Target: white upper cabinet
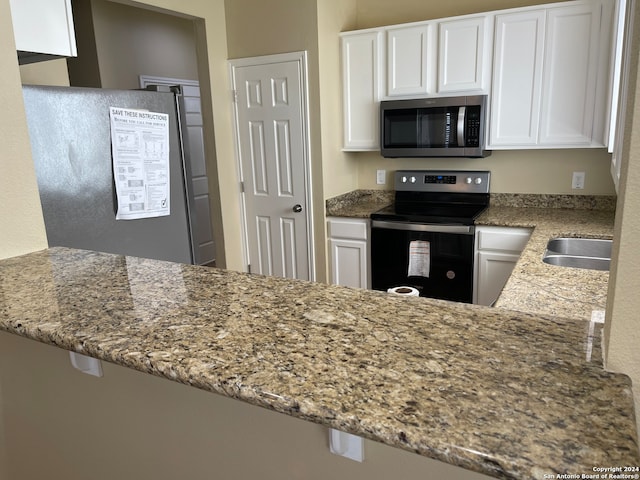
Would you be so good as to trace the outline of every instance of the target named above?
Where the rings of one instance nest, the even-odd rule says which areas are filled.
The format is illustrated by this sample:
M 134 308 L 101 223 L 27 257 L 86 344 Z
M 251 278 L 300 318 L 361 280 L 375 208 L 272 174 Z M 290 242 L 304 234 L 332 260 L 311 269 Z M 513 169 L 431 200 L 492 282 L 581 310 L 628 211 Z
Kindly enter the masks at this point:
M 342 54 L 343 92 L 343 150 L 379 150 L 379 103 L 381 95 L 381 82 L 382 50 L 381 45 L 382 31 L 365 31 L 341 35 Z
M 574 5 L 549 9 L 547 13 L 545 56 L 543 72 L 543 88 L 540 129 L 540 145 L 567 146 L 590 146 L 592 140 L 597 76 L 598 72 L 598 47 L 600 23 L 600 11 L 590 2 L 583 5 Z
M 459 92 L 486 92 L 488 88 L 490 72 L 491 40 L 486 38 L 491 29 L 493 18 L 490 14 L 468 18 L 439 22 L 438 59 L 438 79 L 437 94 L 449 94 Z
M 488 93 L 490 74 L 491 43 L 490 36 L 493 15 L 470 16 L 459 17 L 449 20 L 440 20 L 385 28 L 387 37 L 386 49 L 387 59 L 387 98 L 402 96 L 421 97 L 471 93 L 475 94 Z
M 407 27 L 390 28 L 386 29 L 387 41 L 387 96 L 391 97 L 402 95 L 425 95 L 432 91 L 436 65 L 432 60 L 435 53 L 434 25 L 430 23 Z
M 496 16 L 489 144 L 489 148 L 566 148 L 603 147 L 608 111 L 607 94 L 610 82 L 611 20 L 613 2 L 606 0 L 589 0 L 554 4 L 547 7 L 516 9 Z
M 631 2 L 624 0 L 618 0 L 616 4 L 616 9 L 614 17 L 615 39 L 614 59 L 612 63 L 611 74 L 612 82 L 609 100 L 611 106 L 609 114 L 609 129 L 607 133 L 608 141 L 608 152 L 612 154 L 611 163 L 611 173 L 617 193 L 618 192 L 621 169 L 621 161 L 624 135 L 625 131 L 625 121 L 627 105 L 629 101 L 628 88 L 630 77 L 631 53 L 631 45 L 632 37 L 629 33 L 632 27 L 632 17 L 626 10 L 631 7 Z
M 60 56 L 77 56 L 71 5 L 71 0 L 10 0 L 10 4 L 16 48 L 19 52 L 20 63 L 28 63 L 48 58 L 41 55 Z
M 621 55 L 612 42 L 615 5 L 624 0 L 575 0 L 561 2 L 342 33 L 344 92 L 344 150 L 379 150 L 379 101 L 386 99 L 488 94 L 490 99 L 488 138 L 488 149 L 520 149 L 605 147 L 616 138 L 615 118 L 620 115 L 614 107 L 623 93 L 613 89 L 619 82 L 621 68 L 615 69 L 612 55 Z
M 546 14 L 544 10 L 497 15 L 495 21 L 493 92 L 491 103 L 490 138 L 490 146 L 532 146 L 537 143 L 540 112 L 544 34 Z

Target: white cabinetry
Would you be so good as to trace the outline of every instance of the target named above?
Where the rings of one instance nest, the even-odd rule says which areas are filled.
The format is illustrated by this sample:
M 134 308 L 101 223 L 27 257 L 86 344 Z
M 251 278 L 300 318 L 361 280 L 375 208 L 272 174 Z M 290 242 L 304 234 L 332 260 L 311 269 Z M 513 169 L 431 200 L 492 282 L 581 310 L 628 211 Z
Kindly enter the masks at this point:
M 598 68 L 598 49 L 600 22 L 600 13 L 595 2 L 589 2 L 583 5 L 574 5 L 549 9 L 547 14 L 543 76 L 543 100 L 541 108 L 540 135 L 540 144 L 559 146 L 565 145 L 582 146 L 589 146 L 592 141 L 596 87 Z M 602 145 L 601 134 L 599 140 Z
M 330 276 L 332 284 L 361 288 L 370 288 L 368 251 L 369 223 L 367 219 L 329 217 L 328 222 L 328 231 L 331 268 Z
M 425 95 L 433 90 L 433 79 L 436 66 L 433 60 L 435 52 L 435 44 L 433 32 L 435 28 L 432 23 L 425 23 L 414 26 L 390 28 L 386 29 L 387 41 L 387 96 L 410 95 Z
M 522 251 L 527 243 L 531 233 L 529 229 L 518 228 L 480 226 L 476 228 L 475 247 L 474 282 L 473 303 L 483 305 L 492 305 L 496 301 L 508 279 Z
M 488 15 L 456 17 L 453 19 L 390 27 L 386 27 L 387 43 L 387 97 L 406 96 L 421 97 L 469 93 L 475 94 L 488 92 L 490 73 L 491 45 L 489 34 L 491 30 L 493 15 Z
M 537 144 L 540 106 L 544 36 L 545 10 L 497 15 L 495 21 L 494 58 L 494 70 L 492 83 L 493 93 L 491 103 L 490 146 L 531 146 Z
M 343 143 L 344 150 L 379 150 L 379 103 L 381 95 L 381 81 L 382 51 L 381 43 L 382 31 L 376 30 L 341 34 L 343 86 L 343 130 L 344 134 Z
M 617 100 L 617 93 L 611 91 L 611 70 L 613 11 L 617 0 L 575 0 L 546 5 L 517 8 L 346 33 L 342 33 L 344 108 L 344 150 L 379 150 L 379 100 L 384 99 L 491 93 L 488 148 L 495 149 L 572 148 L 605 147 L 615 135 L 610 130 L 609 117 L 616 114 L 609 105 Z
M 71 0 L 10 0 L 10 4 L 16 48 L 19 52 L 20 63 L 27 63 L 41 59 L 42 54 L 54 56 L 77 56 L 71 5 Z
M 623 141 L 625 130 L 625 123 L 627 104 L 630 103 L 628 92 L 630 76 L 632 33 L 635 3 L 624 0 L 618 0 L 616 4 L 615 21 L 615 37 L 614 61 L 612 65 L 612 85 L 610 99 L 611 105 L 609 131 L 608 152 L 612 154 L 611 163 L 611 173 L 617 194 L 618 193 L 621 168 Z
M 489 93 L 491 50 L 490 34 L 493 16 L 489 14 L 459 17 L 438 21 L 423 22 L 341 33 L 343 89 L 343 151 L 362 151 L 379 150 L 379 103 L 381 99 Z
M 474 92 L 479 93 L 488 91 L 490 71 L 491 53 L 491 41 L 487 36 L 491 29 L 493 18 L 492 14 L 439 22 L 438 61 L 438 81 L 437 94 L 448 94 L 460 92 Z
M 489 148 L 563 148 L 604 147 L 605 122 L 611 36 L 611 2 L 596 0 L 569 2 L 548 7 L 516 9 L 496 16 Z

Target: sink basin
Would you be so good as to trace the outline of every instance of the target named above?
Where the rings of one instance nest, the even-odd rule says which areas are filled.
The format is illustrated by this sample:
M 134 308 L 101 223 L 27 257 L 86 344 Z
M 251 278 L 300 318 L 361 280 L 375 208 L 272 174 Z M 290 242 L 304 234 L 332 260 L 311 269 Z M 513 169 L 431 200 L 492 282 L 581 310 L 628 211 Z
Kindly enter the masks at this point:
M 549 241 L 547 245 L 547 250 L 558 254 L 576 256 L 594 257 L 611 259 L 611 253 L 612 241 L 604 239 L 578 238 L 554 238 Z
M 603 239 L 573 238 L 563 238 L 552 238 L 547 245 L 547 249 L 543 257 L 543 262 L 552 265 L 577 268 L 600 270 L 609 270 L 610 266 L 611 251 L 612 241 Z
M 599 270 L 608 271 L 610 267 L 610 259 L 606 258 L 586 257 L 567 255 L 562 255 L 546 254 L 543 258 L 543 262 L 552 265 L 577 268 Z

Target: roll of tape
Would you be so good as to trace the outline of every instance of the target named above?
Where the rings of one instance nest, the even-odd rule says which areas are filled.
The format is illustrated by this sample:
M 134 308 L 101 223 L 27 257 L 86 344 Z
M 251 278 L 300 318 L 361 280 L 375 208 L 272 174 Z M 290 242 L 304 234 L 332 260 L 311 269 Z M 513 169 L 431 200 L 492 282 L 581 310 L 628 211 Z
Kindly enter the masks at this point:
M 399 286 L 397 287 L 389 288 L 386 292 L 391 293 L 396 295 L 407 296 L 419 296 L 419 291 L 416 289 L 412 287 L 406 286 Z

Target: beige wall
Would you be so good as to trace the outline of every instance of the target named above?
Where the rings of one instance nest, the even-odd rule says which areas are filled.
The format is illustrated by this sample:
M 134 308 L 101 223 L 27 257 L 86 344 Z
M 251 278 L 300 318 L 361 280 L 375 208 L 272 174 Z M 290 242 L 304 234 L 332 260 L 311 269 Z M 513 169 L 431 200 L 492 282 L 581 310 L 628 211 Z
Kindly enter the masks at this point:
M 640 83 L 637 78 L 640 53 L 640 10 L 636 9 L 635 28 L 630 65 L 632 73 L 630 79 L 627 114 L 620 184 L 620 194 L 618 199 L 615 230 L 615 237 L 612 267 L 609 285 L 606 327 L 605 331 L 606 365 L 608 369 L 624 373 L 630 376 L 633 382 L 636 417 L 638 421 L 638 430 L 640 439 L 640 330 L 640 298 L 637 293 L 640 282 L 640 264 L 638 252 L 638 245 L 640 241 L 640 218 L 637 213 L 640 209 L 640 130 L 637 125 L 640 120 Z
M 211 170 L 210 181 L 210 192 L 215 192 L 218 187 L 220 192 L 220 219 L 214 217 L 214 223 L 223 225 L 223 240 L 216 239 L 217 247 L 224 246 L 225 255 L 223 267 L 238 270 L 244 269 L 240 239 L 240 209 L 237 189 L 238 181 L 235 168 L 230 91 L 227 66 L 227 48 L 224 0 L 142 0 L 138 2 L 118 0 L 118 2 L 183 17 L 194 22 L 196 43 L 198 76 L 201 83 L 205 128 L 212 129 L 215 142 L 206 141 L 207 157 L 218 161 Z M 209 88 L 204 88 L 208 82 Z
M 340 43 L 339 32 L 355 29 L 357 14 L 357 0 L 327 0 L 318 2 L 318 32 L 320 48 L 319 54 L 320 66 L 320 90 L 322 125 L 322 147 L 323 181 L 324 199 L 329 198 L 358 188 L 358 168 L 362 163 L 354 156 L 341 151 L 343 135 L 342 122 L 342 85 Z
M 0 116 L 0 234 L 0 259 L 22 254 L 47 247 L 46 237 L 38 193 L 34 167 L 32 161 L 21 88 L 21 82 L 14 42 L 9 5 L 9 0 L 0 0 L 0 72 L 0 102 L 3 112 Z
M 192 20 L 141 9 L 104 0 L 91 1 L 98 61 L 102 88 L 127 89 L 139 88 L 139 74 L 194 80 L 198 80 L 198 72 L 194 26 Z
M 470 0 L 442 1 L 399 0 L 358 0 L 358 29 L 440 18 L 501 9 L 548 3 L 554 3 L 561 0 Z
M 213 131 L 213 115 L 210 108 L 209 80 L 206 53 L 206 36 L 199 40 L 199 22 L 173 14 L 167 14 L 105 0 L 86 0 L 74 2 L 74 14 L 79 14 L 75 21 L 83 26 L 78 39 L 80 58 L 68 60 L 73 85 L 120 89 L 139 89 L 139 75 L 146 75 L 200 81 L 205 131 Z M 214 136 L 206 136 L 205 143 L 214 242 L 216 247 L 216 266 L 226 267 L 218 177 Z M 98 72 L 97 83 L 92 75 L 84 72 Z
M 72 368 L 66 351 L 0 331 L 0 379 L 6 391 L 9 479 L 86 480 L 143 479 L 166 480 L 216 479 L 307 480 L 350 479 L 356 480 L 417 479 L 483 480 L 487 477 L 375 442 L 365 441 L 365 462 L 358 463 L 329 453 L 327 429 L 315 424 L 102 361 L 104 376 L 100 379 L 80 373 Z
M 384 159 L 376 152 L 353 153 L 349 155 L 358 165 L 358 187 L 364 189 L 392 189 L 392 175 L 387 175 L 387 186 L 376 185 L 376 169 L 383 169 L 389 172 L 399 169 L 447 168 L 460 169 L 489 169 L 492 173 L 491 191 L 505 193 L 537 193 L 615 195 L 615 190 L 609 172 L 610 158 L 605 149 L 584 150 L 494 151 L 492 155 L 484 159 Z M 418 0 L 357 0 L 357 29 L 382 26 L 508 8 L 553 2 L 544 0 L 462 0 L 454 2 L 441 2 Z M 571 190 L 572 171 L 584 171 L 586 175 L 585 189 L 580 191 Z
M 20 76 L 14 42 L 9 0 L 0 0 L 0 72 L 0 104 L 4 110 L 0 118 L 0 176 L 0 259 L 46 248 L 47 242 L 37 188 L 35 173 L 31 157 L 26 120 L 22 97 Z M 4 416 L 5 408 L 2 382 L 0 380 L 0 480 L 8 480 Z
M 321 202 L 316 209 L 316 219 L 321 220 L 321 224 L 317 228 L 323 235 L 316 248 L 328 260 L 329 248 L 326 238 L 326 216 L 323 200 L 358 188 L 358 161 L 341 151 L 343 134 L 342 123 L 342 84 L 340 42 L 338 33 L 355 28 L 357 13 L 357 0 L 326 0 L 317 2 L 318 17 L 319 60 L 320 82 L 321 141 L 322 145 L 322 171 L 320 177 L 322 181 L 322 196 L 316 191 L 316 195 Z M 323 264 L 318 263 L 318 269 L 325 267 L 323 271 L 328 281 L 330 277 L 330 262 L 326 260 Z
M 267 1 L 245 0 L 225 0 L 225 7 L 228 48 L 228 54 L 230 59 L 249 57 L 312 49 L 309 53 L 313 55 L 313 62 L 317 62 L 317 51 L 316 0 L 271 0 Z
M 0 81 L 0 102 L 4 113 L 0 118 L 0 165 L 2 169 L 0 177 L 0 259 L 47 247 L 46 239 L 28 140 L 25 116 L 20 89 L 20 77 L 10 23 L 9 0 L 0 0 Z M 226 23 L 223 0 L 147 0 L 135 4 L 180 12 L 198 19 L 196 23 L 206 30 L 206 44 L 200 48 L 208 63 L 205 77 L 210 78 L 212 112 L 215 122 L 216 149 L 227 246 L 227 267 L 242 270 L 242 255 L 239 241 L 240 235 L 239 212 L 228 80 Z M 623 173 L 623 188 L 620 200 L 627 207 L 618 217 L 617 234 L 620 238 L 617 265 L 612 272 L 612 288 L 608 313 L 608 367 L 632 374 L 636 385 L 640 382 L 637 372 L 640 361 L 629 340 L 637 342 L 638 322 L 636 313 L 640 308 L 634 286 L 638 285 L 638 273 L 632 266 L 637 264 L 637 241 L 640 221 L 631 214 L 640 207 L 637 197 L 640 185 L 637 165 Z M 356 0 L 358 22 L 345 29 L 361 28 L 383 24 L 430 18 L 425 11 L 433 12 L 448 11 L 432 15 L 438 17 L 452 14 L 452 2 L 425 2 L 421 0 L 395 0 L 387 5 L 381 0 Z M 353 175 L 352 165 L 339 163 L 330 153 L 338 151 L 338 146 L 329 141 L 313 150 L 319 157 L 326 156 L 325 185 L 332 180 L 331 169 Z M 330 17 L 331 7 L 340 12 L 338 1 L 333 5 L 318 6 L 318 37 L 325 42 L 334 26 Z M 329 43 L 318 48 L 319 52 L 309 63 L 335 70 L 337 63 Z M 340 91 L 332 91 L 330 78 L 315 72 L 316 82 L 323 87 L 314 104 L 340 96 Z M 322 126 L 341 123 L 341 118 L 333 106 L 322 104 Z M 498 6 L 488 2 L 477 3 L 484 10 L 518 5 L 501 1 Z M 366 183 L 371 176 L 368 168 L 358 165 L 359 182 Z M 544 153 L 549 163 L 562 162 L 566 153 Z M 640 151 L 640 145 L 634 135 L 628 157 L 633 160 Z M 494 176 L 503 178 L 498 185 L 509 185 L 508 176 L 497 171 Z M 2 442 L 0 437 L 0 479 L 4 464 Z M 347 181 L 334 191 L 341 194 L 343 189 L 351 189 L 351 181 Z M 525 162 L 523 153 L 515 153 L 515 162 Z M 328 130 L 321 134 L 336 139 L 335 131 Z M 353 13 L 346 10 L 339 14 L 350 20 Z M 323 196 L 332 191 L 332 186 L 324 185 Z M 360 162 L 362 158 L 346 157 L 347 162 Z M 534 175 L 527 168 L 519 176 Z M 245 29 L 244 35 L 251 36 L 257 33 Z M 587 186 L 592 174 L 587 170 Z M 8 395 L 3 383 L 3 399 Z M 636 386 L 636 405 L 639 394 Z M 298 45 L 286 51 L 299 49 Z
M 326 281 L 326 261 L 324 228 L 323 163 L 323 145 L 321 141 L 321 125 L 320 84 L 318 36 L 318 13 L 316 0 L 272 0 L 268 2 L 252 0 L 225 0 L 225 6 L 229 59 L 234 59 L 300 51 L 307 51 L 308 61 L 309 116 L 309 130 L 311 157 L 312 202 L 314 215 L 314 226 L 316 281 Z M 234 158 L 230 160 L 228 168 L 238 171 Z M 240 243 L 240 235 L 235 242 Z M 233 198 L 239 199 L 236 192 Z
M 480 159 L 457 158 L 447 159 L 385 159 L 378 154 L 362 153 L 351 154 L 359 158 L 359 188 L 368 189 L 393 188 L 393 179 L 391 172 L 400 169 L 486 169 L 491 171 L 491 191 L 502 193 L 573 194 L 616 195 L 610 172 L 611 157 L 600 149 L 568 149 L 562 150 L 493 151 L 490 156 Z M 571 185 L 573 171 L 585 172 L 585 188 L 581 190 L 572 190 Z M 376 185 L 376 169 L 388 170 L 386 186 Z
M 66 59 L 58 59 L 44 62 L 39 62 L 20 66 L 20 73 L 22 84 L 41 85 L 64 86 L 69 86 L 69 77 L 66 63 Z

